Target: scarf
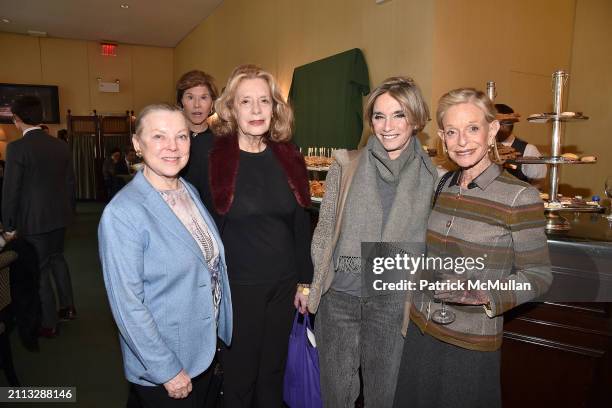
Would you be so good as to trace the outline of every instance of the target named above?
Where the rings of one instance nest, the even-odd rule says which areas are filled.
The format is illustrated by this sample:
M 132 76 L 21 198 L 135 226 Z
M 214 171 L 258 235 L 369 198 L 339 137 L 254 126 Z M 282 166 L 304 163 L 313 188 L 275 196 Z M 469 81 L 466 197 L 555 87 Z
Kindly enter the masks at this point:
M 434 181 L 434 177 L 424 162 L 425 158 L 420 154 L 421 144 L 414 136 L 405 150 L 394 160 L 390 159 L 381 142 L 374 135 L 369 140 L 362 155 L 345 204 L 340 235 L 334 254 L 334 267 L 340 273 L 336 275 L 336 279 L 360 279 L 361 269 L 361 242 L 413 243 L 422 246 L 425 242 L 427 224 Z M 402 250 L 413 252 L 415 246 L 399 245 Z M 388 203 L 383 203 L 383 198 L 392 200 Z M 338 282 L 339 286 L 344 287 L 346 283 Z M 394 188 L 394 194 L 385 194 L 384 191 L 393 192 Z

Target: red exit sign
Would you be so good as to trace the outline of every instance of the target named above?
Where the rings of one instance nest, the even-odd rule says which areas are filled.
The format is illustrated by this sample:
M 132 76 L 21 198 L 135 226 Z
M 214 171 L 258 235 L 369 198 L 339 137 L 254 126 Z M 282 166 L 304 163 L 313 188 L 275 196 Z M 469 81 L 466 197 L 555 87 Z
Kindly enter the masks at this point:
M 106 56 L 116 56 L 117 44 L 106 43 L 102 43 L 101 46 L 101 55 Z

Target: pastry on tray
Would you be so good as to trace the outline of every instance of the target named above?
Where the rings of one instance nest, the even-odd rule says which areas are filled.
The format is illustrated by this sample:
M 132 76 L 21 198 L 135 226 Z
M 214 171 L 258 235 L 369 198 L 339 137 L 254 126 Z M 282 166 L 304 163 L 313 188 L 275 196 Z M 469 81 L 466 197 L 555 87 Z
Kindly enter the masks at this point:
M 514 160 L 521 156 L 521 153 L 517 151 L 513 148 L 511 146 L 507 146 L 500 143 L 497 143 L 497 150 L 501 161 Z
M 310 182 L 309 180 L 310 188 L 310 193 L 311 197 L 313 197 L 322 198 L 325 192 L 325 182 L 323 181 L 315 180 L 311 180 Z

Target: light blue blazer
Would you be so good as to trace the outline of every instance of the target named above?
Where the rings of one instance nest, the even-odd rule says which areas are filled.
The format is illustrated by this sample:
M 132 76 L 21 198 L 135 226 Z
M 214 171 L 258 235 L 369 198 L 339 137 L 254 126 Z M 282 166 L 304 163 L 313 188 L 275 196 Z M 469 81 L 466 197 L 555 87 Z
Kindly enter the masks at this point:
M 194 187 L 181 178 L 220 247 L 222 298 L 220 306 L 218 326 L 214 316 L 210 274 L 198 244 L 160 195 L 139 171 L 132 181 L 121 190 L 105 208 L 98 228 L 99 250 L 107 293 L 114 318 L 118 326 L 126 376 L 130 382 L 147 386 L 163 384 L 174 377 L 183 369 L 193 378 L 206 370 L 210 365 L 216 350 L 217 335 L 229 346 L 232 330 L 232 308 L 223 247 L 214 222 L 202 203 Z

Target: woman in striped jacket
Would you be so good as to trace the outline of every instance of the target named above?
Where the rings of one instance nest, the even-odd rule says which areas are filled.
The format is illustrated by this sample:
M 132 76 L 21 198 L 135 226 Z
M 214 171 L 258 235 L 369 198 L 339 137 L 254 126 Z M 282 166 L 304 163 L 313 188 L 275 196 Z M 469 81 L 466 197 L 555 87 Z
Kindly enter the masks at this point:
M 437 114 L 438 134 L 450 159 L 459 166 L 459 170 L 442 179 L 438 187 L 433 210 L 428 222 L 427 241 L 427 258 L 436 267 L 423 271 L 423 279 L 440 277 L 440 263 L 435 259 L 451 260 L 454 269 L 444 271 L 456 285 L 415 293 L 410 314 L 411 324 L 407 331 L 395 400 L 396 407 L 501 407 L 500 352 L 503 330 L 503 313 L 546 292 L 552 280 L 545 230 L 544 209 L 537 190 L 506 172 L 490 158 L 499 126 L 492 103 L 485 93 L 469 88 L 463 88 L 448 92 L 439 100 Z M 441 306 L 437 300 L 443 300 L 455 320 L 438 323 L 432 317 Z

